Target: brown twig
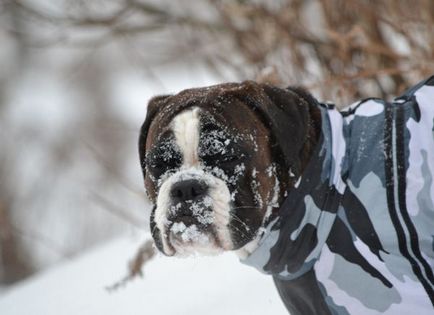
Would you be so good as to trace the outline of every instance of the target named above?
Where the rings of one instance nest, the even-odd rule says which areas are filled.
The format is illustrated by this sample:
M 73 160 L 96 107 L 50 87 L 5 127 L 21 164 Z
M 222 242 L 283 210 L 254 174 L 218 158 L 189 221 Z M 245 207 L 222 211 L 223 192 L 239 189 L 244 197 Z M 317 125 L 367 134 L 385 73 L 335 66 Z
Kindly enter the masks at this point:
M 108 292 L 113 292 L 124 286 L 129 282 L 134 279 L 138 277 L 144 277 L 143 268 L 156 254 L 153 243 L 154 244 L 152 240 L 147 240 L 137 251 L 133 259 L 129 261 L 127 275 L 120 280 L 111 285 L 105 287 Z
M 92 197 L 101 207 L 103 209 L 110 213 L 116 217 L 130 224 L 139 229 L 143 229 L 145 226 L 144 222 L 143 222 L 126 211 L 123 208 L 116 205 L 111 202 L 97 193 L 93 193 Z

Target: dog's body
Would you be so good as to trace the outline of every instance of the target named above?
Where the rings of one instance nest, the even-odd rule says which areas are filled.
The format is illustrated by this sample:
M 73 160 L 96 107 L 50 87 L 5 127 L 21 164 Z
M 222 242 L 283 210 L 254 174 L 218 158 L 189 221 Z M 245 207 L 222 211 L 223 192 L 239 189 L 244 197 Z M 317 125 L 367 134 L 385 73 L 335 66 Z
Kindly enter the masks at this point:
M 272 275 L 283 301 L 292 314 L 402 314 L 434 312 L 433 240 L 434 230 L 434 77 L 423 82 L 392 103 L 374 99 L 361 102 L 340 113 L 332 106 L 320 104 L 303 91 L 295 89 L 284 90 L 248 82 L 186 91 L 174 96 L 155 99 L 151 101 L 139 144 L 148 194 L 156 205 L 151 219 L 153 235 L 160 250 L 169 255 L 195 251 L 216 252 L 223 250 L 238 250 L 243 262 Z

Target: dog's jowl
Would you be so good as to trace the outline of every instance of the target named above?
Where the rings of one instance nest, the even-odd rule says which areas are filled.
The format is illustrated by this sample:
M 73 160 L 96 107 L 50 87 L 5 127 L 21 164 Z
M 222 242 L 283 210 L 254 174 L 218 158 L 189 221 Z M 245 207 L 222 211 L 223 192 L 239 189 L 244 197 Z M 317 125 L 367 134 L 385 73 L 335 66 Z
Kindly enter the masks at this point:
M 168 256 L 196 253 L 213 254 L 231 250 L 238 254 L 242 262 L 272 276 L 281 297 L 291 314 L 434 314 L 434 76 L 420 83 L 392 102 L 375 99 L 360 101 L 340 112 L 331 104 L 322 104 L 302 89 L 294 88 L 283 89 L 250 81 L 186 90 L 174 95 L 156 97 L 149 102 L 147 115 L 139 139 L 139 150 L 147 194 L 154 205 L 151 217 L 151 231 L 158 249 Z

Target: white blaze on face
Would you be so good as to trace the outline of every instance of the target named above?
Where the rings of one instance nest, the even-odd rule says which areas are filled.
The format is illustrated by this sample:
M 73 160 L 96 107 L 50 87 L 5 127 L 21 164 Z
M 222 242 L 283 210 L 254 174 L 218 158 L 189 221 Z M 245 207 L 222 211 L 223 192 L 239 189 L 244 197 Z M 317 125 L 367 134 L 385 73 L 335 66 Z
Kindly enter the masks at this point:
M 200 131 L 199 108 L 193 108 L 193 109 L 185 111 L 176 116 L 173 120 L 171 125 L 177 144 L 179 147 L 183 156 L 183 168 L 197 166 L 199 162 L 198 152 L 199 144 Z
M 164 252 L 169 255 L 175 254 L 172 248 L 173 246 L 178 254 L 187 254 L 191 252 L 199 252 L 209 254 L 218 252 L 223 249 L 228 250 L 232 249 L 233 245 L 228 227 L 230 220 L 230 192 L 225 182 L 209 173 L 204 172 L 203 166 L 200 162 L 198 154 L 200 134 L 200 123 L 199 108 L 196 107 L 180 113 L 173 119 L 170 126 L 174 134 L 176 143 L 180 150 L 183 162 L 178 172 L 165 179 L 160 188 L 158 194 L 154 220 L 162 235 L 161 236 Z M 218 248 L 214 242 L 204 243 L 205 237 L 196 234 L 196 229 L 193 237 L 185 237 L 191 241 L 200 240 L 196 242 L 184 244 L 169 243 L 168 218 L 167 220 L 168 212 L 173 206 L 170 196 L 172 186 L 176 183 L 188 179 L 197 179 L 205 183 L 208 187 L 208 196 L 210 200 L 212 212 L 212 221 L 220 244 L 222 248 Z M 191 232 L 195 229 L 192 227 L 184 229 L 187 234 Z M 175 225 L 175 229 L 179 228 L 179 225 Z

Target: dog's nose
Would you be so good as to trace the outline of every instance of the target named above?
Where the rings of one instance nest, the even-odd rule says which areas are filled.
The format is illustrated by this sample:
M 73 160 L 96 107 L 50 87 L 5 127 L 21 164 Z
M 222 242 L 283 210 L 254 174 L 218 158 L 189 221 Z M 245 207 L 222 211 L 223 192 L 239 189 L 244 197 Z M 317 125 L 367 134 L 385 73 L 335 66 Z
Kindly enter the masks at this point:
M 171 192 L 171 196 L 174 201 L 177 202 L 190 201 L 188 200 L 194 201 L 199 199 L 204 196 L 207 191 L 207 186 L 204 182 L 194 179 L 188 179 L 190 180 L 185 180 L 175 183 L 172 187 Z

